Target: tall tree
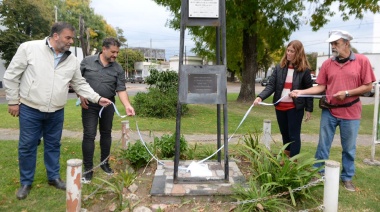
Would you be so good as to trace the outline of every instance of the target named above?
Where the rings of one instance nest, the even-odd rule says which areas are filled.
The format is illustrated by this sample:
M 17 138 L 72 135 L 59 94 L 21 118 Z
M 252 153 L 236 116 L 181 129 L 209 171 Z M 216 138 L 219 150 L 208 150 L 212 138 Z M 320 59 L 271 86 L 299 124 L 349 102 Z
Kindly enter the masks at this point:
M 0 24 L 6 28 L 0 31 L 0 53 L 3 60 L 5 60 L 5 66 L 8 66 L 18 47 L 22 43 L 31 40 L 38 39 L 42 39 L 49 34 L 50 26 L 54 20 L 53 15 L 49 10 L 49 0 L 3 0 L 0 4 Z
M 117 61 L 123 68 L 126 72 L 130 72 L 126 75 L 131 76 L 134 70 L 134 66 L 135 62 L 139 62 L 144 61 L 144 55 L 140 51 L 136 51 L 131 49 L 125 48 L 121 48 L 119 54 L 117 58 Z
M 336 14 L 331 9 L 331 5 L 335 3 L 339 4 L 339 11 L 345 21 L 352 16 L 356 18 L 362 18 L 364 12 L 368 11 L 375 12 L 379 11 L 378 1 L 359 0 L 357 1 L 342 1 L 334 0 L 321 2 L 318 0 L 292 0 L 288 1 L 278 0 L 269 0 L 265 1 L 251 0 L 226 0 L 227 28 L 227 57 L 231 57 L 236 60 L 232 61 L 228 58 L 228 70 L 237 70 L 241 69 L 241 89 L 238 97 L 238 101 L 247 102 L 253 101 L 255 97 L 255 84 L 254 79 L 259 67 L 260 61 L 268 54 L 265 52 L 272 52 L 282 47 L 284 42 L 289 39 L 291 33 L 298 29 L 305 19 L 303 12 L 305 12 L 305 5 L 309 6 L 312 12 L 309 23 L 313 28 L 313 30 L 317 30 L 328 22 L 328 18 Z M 194 40 L 196 44 L 195 50 L 200 53 L 205 52 L 212 52 L 215 48 L 213 34 L 214 29 L 211 27 L 189 27 L 189 33 L 194 36 Z M 180 26 L 180 11 L 181 2 L 177 0 L 153 0 L 158 4 L 166 7 L 174 14 L 174 18 L 168 22 L 170 27 L 178 30 Z M 201 51 L 201 48 L 207 49 Z

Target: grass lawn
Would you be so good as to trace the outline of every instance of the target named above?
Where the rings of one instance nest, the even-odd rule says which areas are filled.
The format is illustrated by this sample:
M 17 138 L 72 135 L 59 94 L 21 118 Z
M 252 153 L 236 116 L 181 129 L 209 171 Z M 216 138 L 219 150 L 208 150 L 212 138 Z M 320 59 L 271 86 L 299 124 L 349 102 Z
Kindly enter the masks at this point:
M 0 169 L 3 175 L 0 182 L 0 211 L 64 211 L 66 207 L 66 199 L 65 192 L 48 185 L 46 177 L 46 172 L 43 162 L 43 146 L 38 148 L 37 168 L 33 188 L 27 199 L 20 201 L 16 199 L 15 194 L 19 186 L 19 176 L 17 156 L 17 141 L 0 141 Z M 356 175 L 353 181 L 360 191 L 356 192 L 348 192 L 340 185 L 339 198 L 339 211 L 378 211 L 380 196 L 380 184 L 379 180 L 380 172 L 380 167 L 367 166 L 361 161 L 371 156 L 371 146 L 359 146 L 357 151 L 356 166 Z M 216 133 L 216 105 L 189 105 L 190 109 L 189 113 L 181 118 L 181 134 L 189 134 Z M 274 108 L 270 106 L 259 106 L 253 108 L 246 120 L 237 133 L 242 134 L 249 132 L 261 131 L 264 119 L 270 119 L 272 123 L 272 134 L 279 133 L 275 117 Z M 134 128 L 137 119 L 140 130 L 156 132 L 175 132 L 175 118 L 169 119 L 163 119 L 143 118 L 138 116 L 130 119 L 130 127 Z M 81 138 L 66 138 L 62 140 L 61 155 L 61 177 L 66 180 L 66 160 L 74 158 L 82 158 L 81 149 Z M 233 133 L 245 113 L 251 104 L 243 104 L 235 102 L 238 94 L 228 94 L 228 126 L 229 134 Z M 80 108 L 75 106 L 75 100 L 69 100 L 65 112 L 65 129 L 75 131 L 82 131 L 80 115 Z M 363 105 L 363 113 L 359 134 L 372 134 L 373 113 L 374 105 Z M 315 110 L 312 115 L 312 120 L 303 124 L 302 133 L 307 134 L 318 134 L 320 111 L 315 100 Z M 10 116 L 7 112 L 7 104 L 0 104 L 0 117 L 2 117 L 0 128 L 18 128 L 18 119 Z M 319 199 L 318 203 L 301 203 L 298 209 L 313 208 L 322 204 L 323 196 L 323 188 L 314 195 Z M 308 157 L 314 157 L 316 146 L 312 143 L 303 143 L 301 152 L 306 152 Z M 341 162 L 341 146 L 331 148 L 331 159 Z M 92 199 L 82 202 L 83 208 L 100 201 L 100 195 L 96 194 Z M 82 197 L 91 194 L 97 186 L 85 186 L 82 191 Z M 94 163 L 99 160 L 99 149 L 95 149 Z M 115 117 L 114 126 L 119 126 L 122 119 Z M 115 157 L 117 145 L 113 144 L 112 153 Z M 278 148 L 281 142 L 277 141 L 272 148 Z M 120 103 L 117 103 L 120 112 L 124 114 Z M 105 178 L 105 175 L 99 174 L 99 177 Z M 229 211 L 223 208 L 219 211 Z M 265 102 L 271 102 L 270 98 Z M 231 144 L 231 152 L 234 144 Z M 107 201 L 100 204 L 108 204 Z

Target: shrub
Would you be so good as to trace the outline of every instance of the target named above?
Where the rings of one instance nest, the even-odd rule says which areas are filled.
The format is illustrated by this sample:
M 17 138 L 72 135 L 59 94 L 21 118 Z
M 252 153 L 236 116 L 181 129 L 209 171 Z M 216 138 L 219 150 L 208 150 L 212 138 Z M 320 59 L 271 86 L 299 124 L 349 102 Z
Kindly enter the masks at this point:
M 143 93 L 141 92 L 137 93 L 134 99 L 134 107 L 138 115 L 145 117 L 167 118 L 176 117 L 177 112 L 178 92 L 178 74 L 173 71 L 167 71 L 159 72 L 154 69 L 150 71 L 150 76 L 147 77 L 145 81 L 150 86 L 147 93 Z M 185 114 L 188 110 L 187 104 L 182 104 L 181 111 L 181 115 Z
M 144 93 L 138 92 L 134 98 L 134 107 L 137 115 L 144 117 L 168 118 L 176 117 L 177 111 L 177 105 L 178 97 L 177 93 L 178 93 L 176 89 L 171 89 L 165 92 L 163 92 L 156 88 L 150 88 L 148 93 Z M 187 113 L 188 109 L 187 105 L 182 105 L 181 110 L 181 115 Z
M 136 169 L 140 168 L 146 165 L 150 161 L 151 157 L 151 156 L 144 146 L 140 140 L 138 140 L 133 144 L 129 143 L 127 149 L 122 149 L 120 152 L 120 157 L 125 159 L 128 160 L 132 167 Z M 147 144 L 147 148 L 151 149 L 149 144 Z
M 174 157 L 175 153 L 176 134 L 174 133 L 171 135 L 164 134 L 161 138 L 155 137 L 154 140 L 154 148 L 158 157 L 161 158 L 170 158 Z M 187 151 L 188 145 L 183 135 L 180 138 L 180 153 L 182 153 L 182 155 Z

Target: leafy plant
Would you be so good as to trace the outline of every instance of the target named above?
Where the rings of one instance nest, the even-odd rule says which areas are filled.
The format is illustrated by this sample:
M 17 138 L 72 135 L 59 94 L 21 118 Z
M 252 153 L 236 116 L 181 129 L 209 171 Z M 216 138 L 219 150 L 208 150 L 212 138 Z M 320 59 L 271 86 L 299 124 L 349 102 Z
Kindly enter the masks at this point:
M 127 149 L 122 149 L 119 154 L 121 158 L 123 158 L 127 159 L 132 167 L 136 169 L 140 168 L 144 166 L 150 161 L 151 157 L 151 156 L 145 147 L 140 140 L 137 140 L 134 144 L 129 143 Z M 147 146 L 151 151 L 151 145 L 147 144 Z
M 148 93 L 137 93 L 134 99 L 134 106 L 137 114 L 141 116 L 149 117 L 166 118 L 175 117 L 177 113 L 178 91 L 178 74 L 173 71 L 166 71 L 160 72 L 154 69 L 150 70 L 150 75 L 145 79 L 146 83 L 150 85 Z M 188 110 L 187 104 L 182 104 L 181 110 L 181 114 L 185 114 Z
M 154 148 L 156 151 L 157 156 L 160 158 L 170 158 L 174 157 L 175 153 L 176 135 L 174 132 L 172 135 L 164 134 L 161 138 L 155 137 L 154 140 Z M 180 140 L 180 153 L 182 153 L 182 155 L 187 151 L 188 145 L 183 135 L 181 135 Z
M 136 174 L 131 170 L 127 170 L 121 172 L 113 177 L 110 181 L 100 178 L 95 178 L 106 184 L 105 189 L 101 192 L 107 193 L 111 192 L 117 195 L 116 196 L 115 198 L 111 199 L 111 201 L 117 200 L 117 205 L 119 210 L 123 210 L 125 207 L 132 208 L 128 200 L 126 203 L 128 205 L 124 205 L 123 194 L 124 188 L 128 187 L 132 184 L 136 177 Z
M 258 143 L 258 135 L 247 135 L 244 139 L 245 146 L 244 144 L 240 150 L 240 153 L 250 161 L 251 169 L 253 174 L 250 180 L 251 180 L 257 183 L 250 183 L 247 189 L 251 192 L 256 193 L 264 187 L 269 188 L 268 192 L 272 195 L 284 192 L 289 192 L 292 204 L 292 205 L 296 205 L 295 199 L 303 197 L 314 200 L 310 193 L 315 187 L 304 189 L 296 193 L 290 192 L 293 189 L 304 186 L 310 182 L 313 177 L 316 177 L 319 170 L 312 167 L 314 163 L 320 162 L 313 158 L 309 158 L 305 159 L 304 154 L 299 154 L 289 159 L 287 157 L 284 153 L 284 151 L 288 144 L 282 147 L 277 154 L 274 154 L 263 145 Z M 239 191 L 240 195 L 246 196 L 243 191 Z
M 134 99 L 134 105 L 136 112 L 139 116 L 145 117 L 168 118 L 175 117 L 177 113 L 177 99 L 178 101 L 177 89 L 172 88 L 164 92 L 161 91 L 157 88 L 149 88 L 149 90 L 146 94 L 141 92 L 137 93 Z M 187 105 L 183 104 L 181 108 L 181 114 L 185 114 L 189 111 Z
M 261 186 L 258 186 L 256 181 L 252 177 L 249 181 L 248 188 L 246 188 L 240 185 L 234 187 L 234 193 L 233 197 L 237 199 L 238 201 L 242 201 L 243 203 L 238 205 L 238 211 L 245 211 L 249 212 L 254 211 L 282 211 L 289 206 L 285 197 L 272 197 L 272 190 L 277 186 L 273 184 L 267 183 Z

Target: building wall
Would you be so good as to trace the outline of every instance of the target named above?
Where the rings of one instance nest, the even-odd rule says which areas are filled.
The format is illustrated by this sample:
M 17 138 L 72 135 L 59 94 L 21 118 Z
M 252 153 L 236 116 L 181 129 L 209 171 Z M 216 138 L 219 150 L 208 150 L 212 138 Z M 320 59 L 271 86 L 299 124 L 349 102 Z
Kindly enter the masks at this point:
M 4 65 L 5 61 L 0 58 L 0 88 L 3 88 L 3 78 L 5 73 L 6 67 Z
M 150 75 L 149 70 L 154 69 L 158 70 L 159 71 L 164 71 L 169 70 L 169 64 L 167 63 L 161 63 L 161 64 L 150 62 L 135 62 L 134 67 L 135 70 L 133 74 L 135 76 L 139 76 L 146 77 Z
M 203 59 L 199 57 L 195 56 L 188 56 L 184 59 L 183 63 L 186 65 L 204 65 Z M 170 70 L 178 72 L 179 68 L 179 58 L 178 56 L 174 56 L 169 59 L 170 66 Z

